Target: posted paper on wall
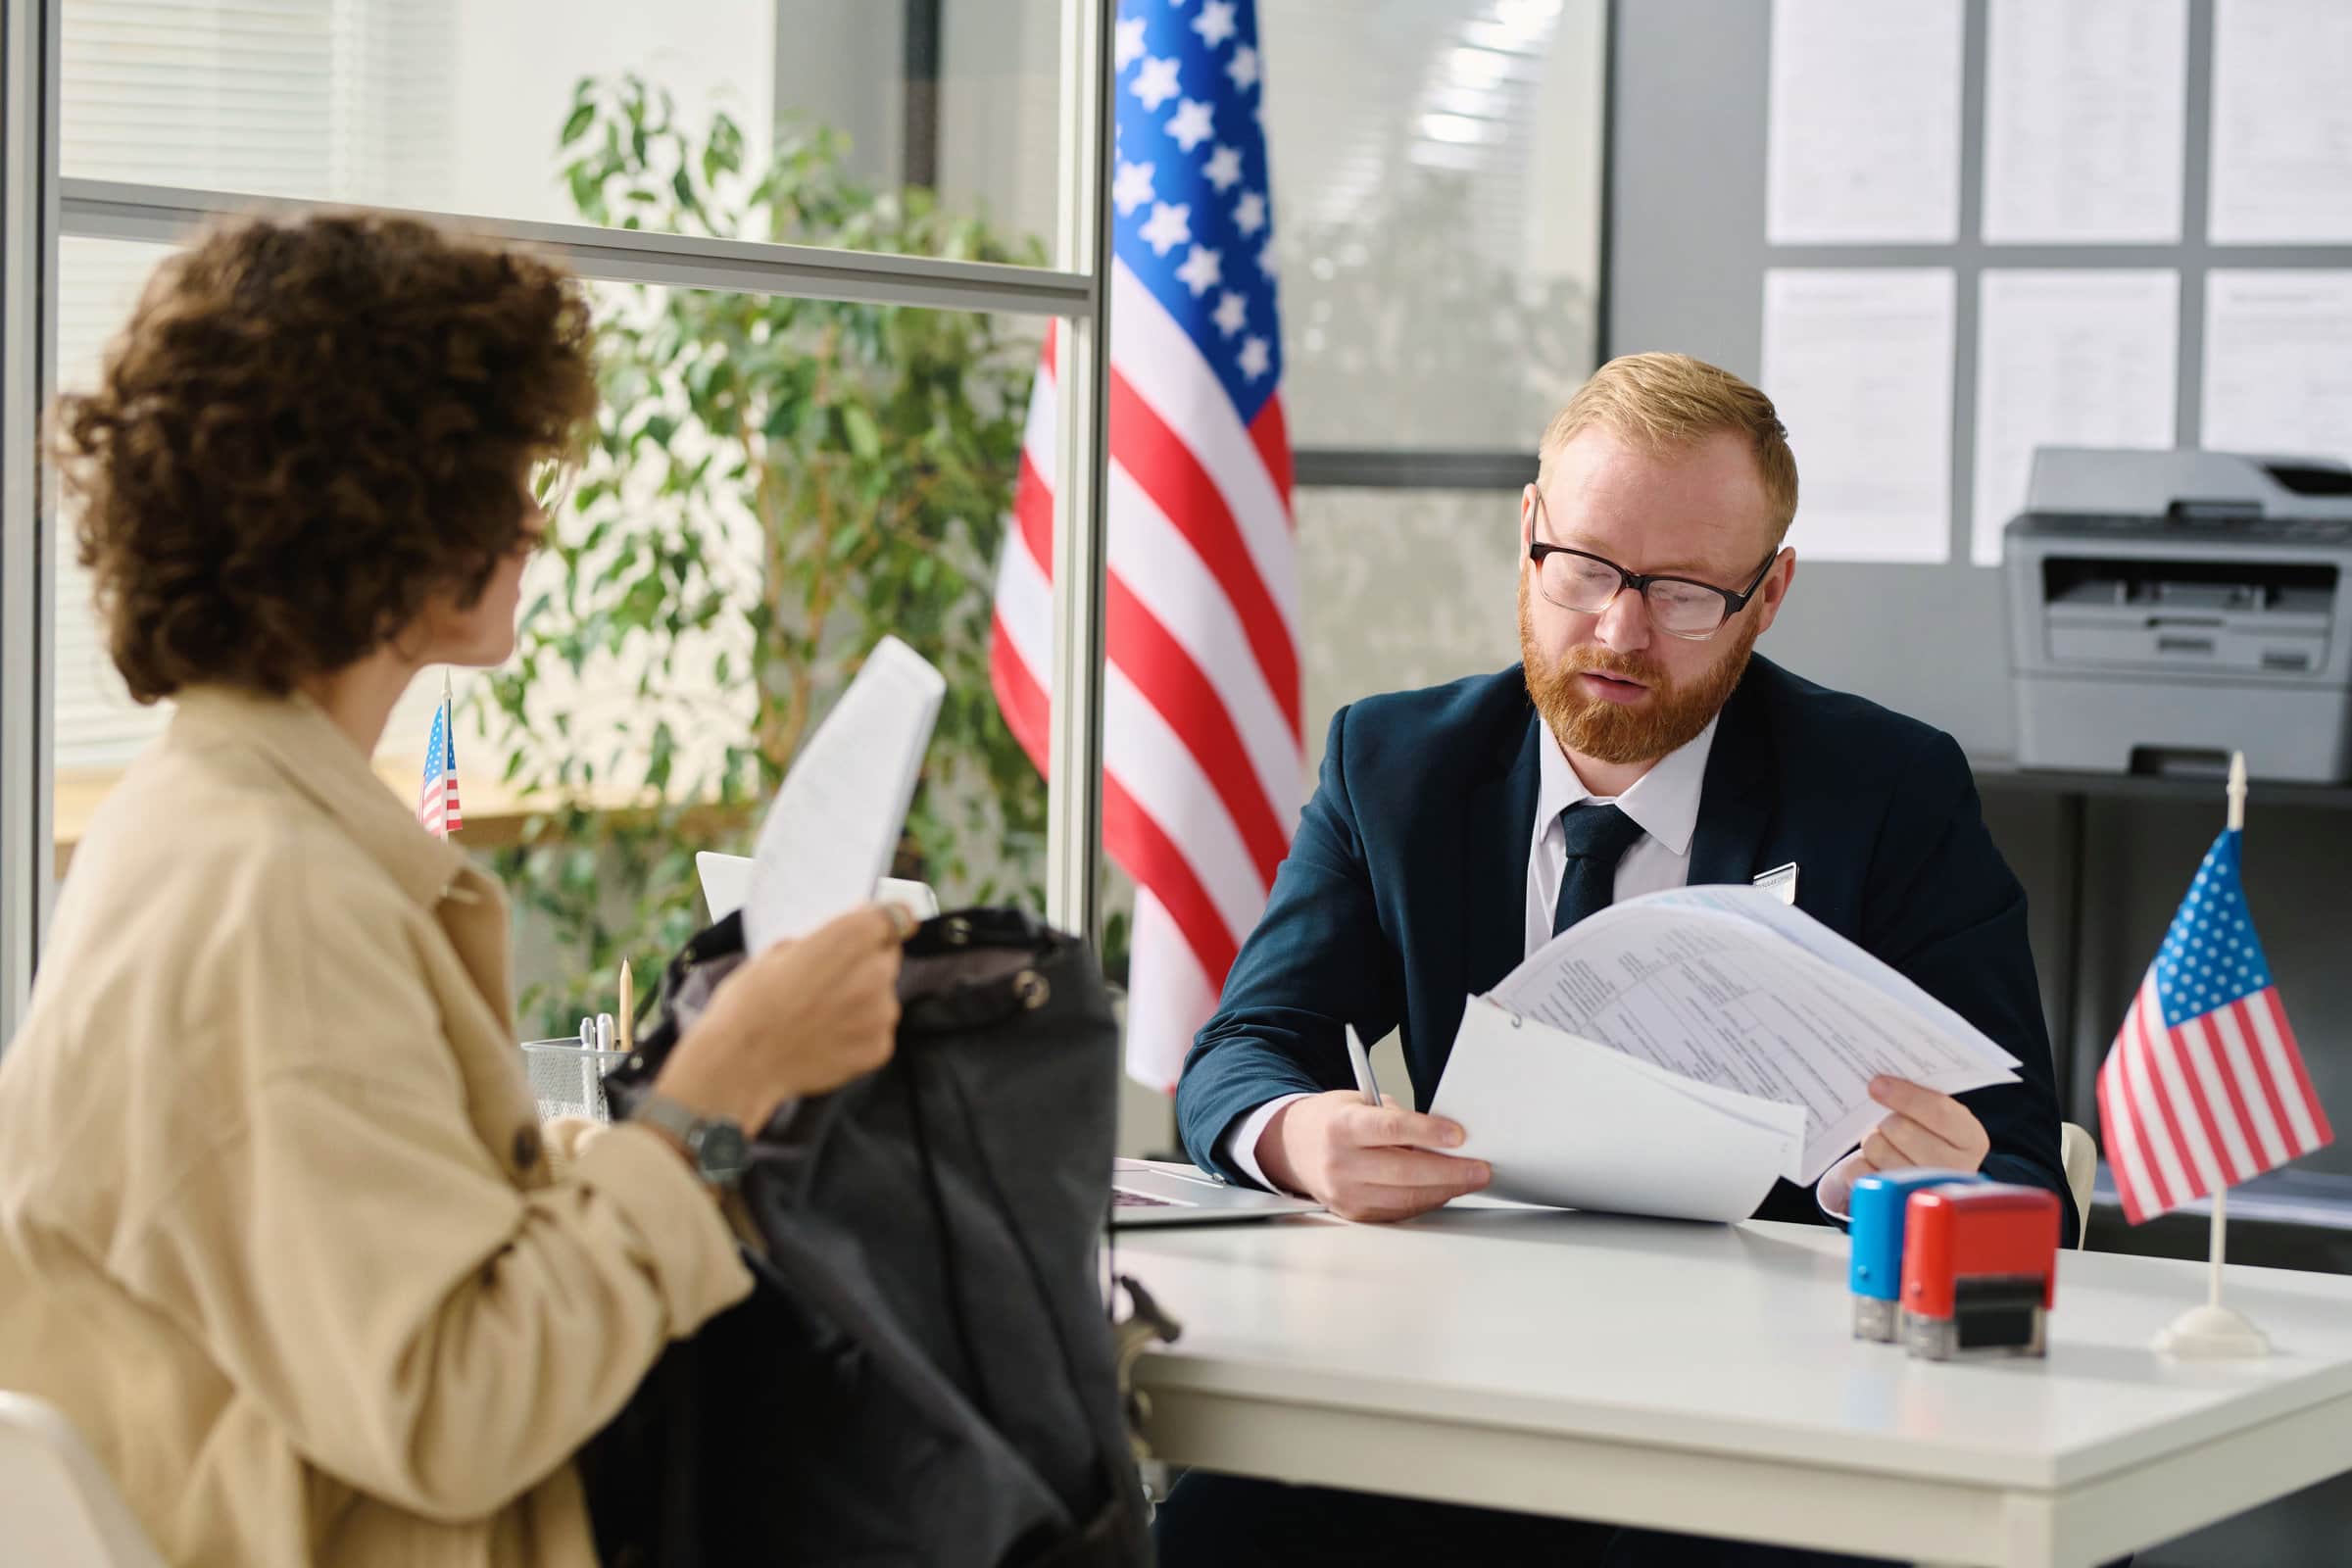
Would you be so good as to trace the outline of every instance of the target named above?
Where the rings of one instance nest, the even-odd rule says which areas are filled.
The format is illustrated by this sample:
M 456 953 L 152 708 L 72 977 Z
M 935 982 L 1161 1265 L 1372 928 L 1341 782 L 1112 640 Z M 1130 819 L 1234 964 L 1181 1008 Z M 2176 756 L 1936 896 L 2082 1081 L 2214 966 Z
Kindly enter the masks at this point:
M 2214 54 L 2208 234 L 2216 244 L 2352 244 L 2352 5 L 2342 0 L 2217 0 L 2214 13 Z
M 2187 49 L 2186 0 L 1993 0 L 1989 8 L 1982 231 L 1987 243 L 2178 243 L 2181 237 Z
M 2206 329 L 2200 445 L 2211 450 L 2331 457 L 2352 462 L 2352 270 L 2277 269 L 2273 270 L 2216 270 L 2207 274 Z
M 1767 241 L 1774 245 L 1952 243 L 1958 239 L 1961 122 L 1962 10 L 1959 0 L 1776 0 L 1771 9 L 1767 171 Z
M 2171 270 L 1987 270 L 1981 275 L 1972 559 L 1979 565 L 1997 564 L 2002 557 L 2004 526 L 2025 507 L 2034 449 L 2045 445 L 2169 449 L 2175 442 L 2180 275 Z
M 779 940 L 798 938 L 871 899 L 878 880 L 889 872 L 946 687 L 941 673 L 903 641 L 885 636 L 869 653 L 851 684 L 801 749 L 762 823 L 743 915 L 746 953 L 760 953 Z
M 1949 558 L 1955 277 L 1950 268 L 1769 270 L 1764 280 L 1762 382 L 1786 425 L 1802 479 L 1800 509 L 1788 543 L 1810 559 L 1938 564 Z

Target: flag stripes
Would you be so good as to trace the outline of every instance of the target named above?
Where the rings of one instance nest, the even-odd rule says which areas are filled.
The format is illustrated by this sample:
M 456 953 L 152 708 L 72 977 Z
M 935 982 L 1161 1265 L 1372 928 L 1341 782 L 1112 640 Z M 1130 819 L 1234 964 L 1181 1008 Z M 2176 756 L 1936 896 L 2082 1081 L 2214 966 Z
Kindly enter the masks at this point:
M 2230 828 L 2216 841 L 2132 1002 L 2096 1083 L 2101 1125 L 2127 1219 L 2135 1224 L 2241 1183 L 2331 1142 L 2332 1130 L 2317 1098 L 2244 906 L 2239 865 L 2240 832 Z
M 1218 0 L 1190 9 L 1160 0 L 1123 0 L 1117 24 L 1117 147 L 1108 358 L 1102 808 L 1105 852 L 1138 883 L 1129 977 L 1128 1066 L 1143 1081 L 1170 1087 L 1286 856 L 1304 789 L 1297 572 L 1263 133 L 1256 112 L 1261 72 L 1250 0 Z M 1049 765 L 1058 333 L 1049 333 L 1032 392 L 1012 521 L 998 572 L 990 676 L 1007 725 L 1041 770 Z

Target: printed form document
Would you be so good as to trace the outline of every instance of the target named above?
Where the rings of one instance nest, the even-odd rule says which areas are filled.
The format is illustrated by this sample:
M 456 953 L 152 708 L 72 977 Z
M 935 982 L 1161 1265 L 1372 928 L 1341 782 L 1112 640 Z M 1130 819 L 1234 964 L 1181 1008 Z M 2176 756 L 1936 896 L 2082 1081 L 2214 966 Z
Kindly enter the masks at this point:
M 886 635 L 870 652 L 853 681 L 796 757 L 762 823 L 743 912 L 745 952 L 754 955 L 781 940 L 801 937 L 872 898 L 876 884 L 890 869 L 943 697 L 945 678 L 906 643 Z
M 1462 1123 L 1468 1137 L 1458 1152 L 1490 1162 L 1495 1196 L 1583 1208 L 1724 1221 L 1746 1218 L 1779 1176 L 1810 1185 L 1886 1114 L 1866 1093 L 1871 1077 L 1886 1072 L 1950 1095 L 2016 1079 L 2017 1059 L 1899 973 L 1762 888 L 1707 885 L 1643 896 L 1588 917 L 1537 952 L 1486 996 L 1472 1001 L 1430 1110 Z

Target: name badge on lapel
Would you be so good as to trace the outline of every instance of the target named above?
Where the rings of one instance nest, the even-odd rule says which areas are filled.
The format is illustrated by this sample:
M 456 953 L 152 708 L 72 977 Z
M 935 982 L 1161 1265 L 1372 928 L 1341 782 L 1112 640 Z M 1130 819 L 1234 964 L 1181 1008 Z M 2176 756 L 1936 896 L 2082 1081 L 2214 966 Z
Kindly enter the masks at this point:
M 1759 874 L 1752 879 L 1752 885 L 1774 893 L 1785 905 L 1793 906 L 1796 899 L 1797 863 L 1792 861 Z

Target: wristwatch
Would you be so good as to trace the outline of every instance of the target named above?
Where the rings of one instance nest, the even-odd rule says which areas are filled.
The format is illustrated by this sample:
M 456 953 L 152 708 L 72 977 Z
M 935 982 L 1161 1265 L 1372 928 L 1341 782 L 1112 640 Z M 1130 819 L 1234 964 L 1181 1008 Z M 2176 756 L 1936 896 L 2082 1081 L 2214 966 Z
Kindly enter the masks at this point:
M 731 1190 L 738 1185 L 749 1166 L 749 1142 L 740 1124 L 724 1116 L 704 1116 L 663 1096 L 650 1093 L 636 1105 L 631 1117 L 669 1135 L 682 1146 L 700 1178 L 712 1189 Z

